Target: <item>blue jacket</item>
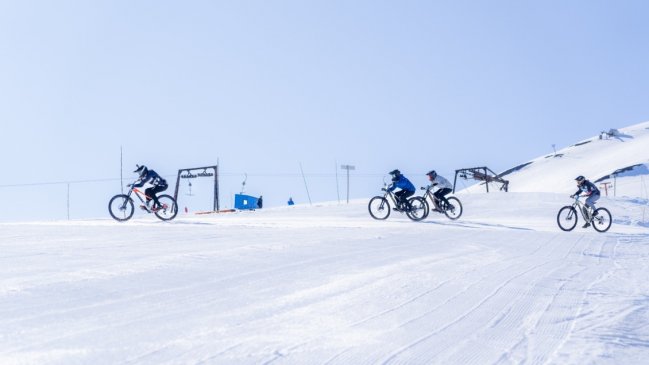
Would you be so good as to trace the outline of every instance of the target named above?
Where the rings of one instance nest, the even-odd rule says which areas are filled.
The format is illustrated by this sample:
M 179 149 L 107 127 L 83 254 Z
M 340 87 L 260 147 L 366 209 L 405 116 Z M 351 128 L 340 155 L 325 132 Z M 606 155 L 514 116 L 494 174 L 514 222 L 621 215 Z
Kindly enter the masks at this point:
M 388 188 L 388 191 L 392 191 L 398 188 L 409 191 L 413 192 L 417 191 L 414 185 L 406 178 L 402 175 L 401 175 L 399 179 L 391 184 Z
M 573 195 L 581 194 L 579 193 L 584 192 L 586 196 L 595 195 L 600 195 L 600 192 L 598 188 L 591 182 L 587 180 L 586 180 L 583 185 L 579 187 L 579 190 Z
M 155 186 L 166 186 L 167 184 L 168 183 L 153 170 L 148 170 L 148 171 L 147 175 L 142 178 L 138 179 L 133 185 L 133 187 L 141 187 L 148 182 Z

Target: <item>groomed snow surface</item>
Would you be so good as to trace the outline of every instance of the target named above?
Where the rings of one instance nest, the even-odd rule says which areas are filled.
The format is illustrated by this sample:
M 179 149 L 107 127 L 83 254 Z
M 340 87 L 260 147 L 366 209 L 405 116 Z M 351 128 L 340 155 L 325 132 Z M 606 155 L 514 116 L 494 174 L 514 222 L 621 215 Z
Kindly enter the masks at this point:
M 616 220 L 607 234 L 577 227 L 573 232 L 560 231 L 555 221 L 558 208 L 571 202 L 566 194 L 536 193 L 495 193 L 487 194 L 460 194 L 466 213 L 456 222 L 435 213 L 423 222 L 412 222 L 397 212 L 384 221 L 372 220 L 367 211 L 367 199 L 346 205 L 324 204 L 205 216 L 182 215 L 168 224 L 142 214 L 123 224 L 110 219 L 61 222 L 0 224 L 0 364 L 572 364 L 646 364 L 649 357 L 649 217 L 646 201 L 602 198 L 598 205 L 608 207 Z

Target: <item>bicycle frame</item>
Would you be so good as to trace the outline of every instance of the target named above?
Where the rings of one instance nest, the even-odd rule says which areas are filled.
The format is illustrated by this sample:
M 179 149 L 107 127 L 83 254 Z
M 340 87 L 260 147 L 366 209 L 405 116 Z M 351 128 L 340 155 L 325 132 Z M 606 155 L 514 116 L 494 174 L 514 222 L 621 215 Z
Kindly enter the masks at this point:
M 151 197 L 150 197 L 136 187 L 131 187 L 127 195 L 129 199 L 133 200 L 131 196 L 134 192 L 136 194 L 135 195 L 146 208 L 146 200 L 141 197 L 143 196 L 149 200 L 153 198 Z M 123 205 L 122 208 L 126 208 L 125 207 L 128 201 L 126 200 L 125 200 Z M 146 211 L 150 211 L 147 206 Z
M 392 191 L 388 191 L 387 188 L 383 197 L 387 199 L 388 195 L 390 198 L 389 200 L 392 202 L 393 206 L 394 207 L 398 207 L 398 206 L 395 195 L 394 194 Z
M 590 213 L 588 214 L 592 215 L 591 209 L 583 202 L 578 198 L 584 197 L 582 195 L 578 195 L 574 197 L 575 201 L 573 202 L 572 207 L 579 211 L 586 222 L 589 222 L 591 218 L 590 216 L 586 216 L 586 213 L 585 213 L 583 208 L 585 207 Z
M 434 206 L 437 210 L 441 210 L 439 205 L 440 201 L 434 194 L 433 189 L 435 189 L 435 192 L 442 189 L 433 187 L 429 185 L 425 188 L 425 191 L 423 195 L 423 197 L 425 200 L 430 197 L 430 200 L 433 202 Z

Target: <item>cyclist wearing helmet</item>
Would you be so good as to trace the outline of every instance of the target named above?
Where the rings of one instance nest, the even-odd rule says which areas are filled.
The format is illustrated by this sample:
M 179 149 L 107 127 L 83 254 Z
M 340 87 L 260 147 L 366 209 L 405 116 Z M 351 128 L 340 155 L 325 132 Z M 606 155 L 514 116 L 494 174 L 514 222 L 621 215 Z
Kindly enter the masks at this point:
M 428 178 L 431 183 L 431 187 L 437 186 L 438 190 L 433 194 L 437 201 L 442 201 L 447 207 L 451 205 L 450 204 L 445 196 L 452 191 L 452 184 L 448 180 L 443 177 L 438 175 L 435 170 L 431 170 L 426 174 Z M 439 207 L 435 207 L 439 211 Z
M 584 178 L 586 177 L 580 175 L 576 179 L 579 190 L 571 196 L 571 198 L 576 196 L 583 192 L 583 195 L 588 197 L 585 202 L 586 206 L 592 209 L 593 213 L 593 216 L 597 215 L 597 212 L 595 212 L 595 203 L 600 197 L 600 190 L 591 182 Z M 582 228 L 586 228 L 590 226 L 590 222 L 586 222 Z
M 398 206 L 394 208 L 398 211 L 401 210 L 406 206 L 407 202 L 407 198 L 413 195 L 416 190 L 413 184 L 404 176 L 401 173 L 397 168 L 389 173 L 392 177 L 392 183 L 387 189 L 387 191 L 393 191 L 397 188 L 402 189 L 394 194 L 397 199 Z
M 146 201 L 146 206 L 141 206 L 142 209 L 148 209 L 150 200 L 153 199 L 154 205 L 152 211 L 159 209 L 160 205 L 156 195 L 158 193 L 164 191 L 168 188 L 167 182 L 154 171 L 149 169 L 143 165 L 136 165 L 136 169 L 133 173 L 138 173 L 139 177 L 133 185 L 134 188 L 141 187 L 148 183 L 152 186 L 145 189 Z

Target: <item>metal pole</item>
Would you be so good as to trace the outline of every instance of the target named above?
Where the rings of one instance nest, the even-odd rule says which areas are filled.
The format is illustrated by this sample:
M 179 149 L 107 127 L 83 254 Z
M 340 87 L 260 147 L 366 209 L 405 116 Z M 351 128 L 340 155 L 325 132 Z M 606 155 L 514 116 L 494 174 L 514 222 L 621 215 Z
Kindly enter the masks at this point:
M 123 174 L 123 149 L 121 145 L 120 147 L 120 181 L 121 191 L 122 195 L 124 193 Z
M 335 167 L 336 185 L 337 194 L 338 200 L 339 205 L 340 203 L 340 199 L 339 186 L 338 179 L 337 166 L 337 161 L 335 161 Z
M 347 171 L 347 205 L 349 202 L 349 185 L 350 187 L 349 178 L 349 171 L 351 170 L 355 170 L 355 166 L 351 165 L 341 165 L 341 169 L 343 169 Z
M 349 181 L 349 169 L 347 169 L 347 201 L 346 201 L 348 205 L 349 201 L 349 184 L 350 186 Z
M 183 170 L 178 170 L 178 172 L 175 189 L 174 192 L 174 200 L 176 201 L 177 209 L 179 209 L 178 206 L 178 197 L 179 187 L 180 177 L 182 173 Z
M 299 164 L 302 175 L 305 185 L 306 190 L 310 205 L 312 205 L 312 204 L 309 192 L 308 187 L 305 176 L 303 170 L 301 162 Z
M 215 207 L 216 207 L 215 211 L 219 211 L 220 209 L 219 189 L 218 176 L 218 168 L 220 163 L 218 157 L 217 160 L 217 164 L 215 167 Z

